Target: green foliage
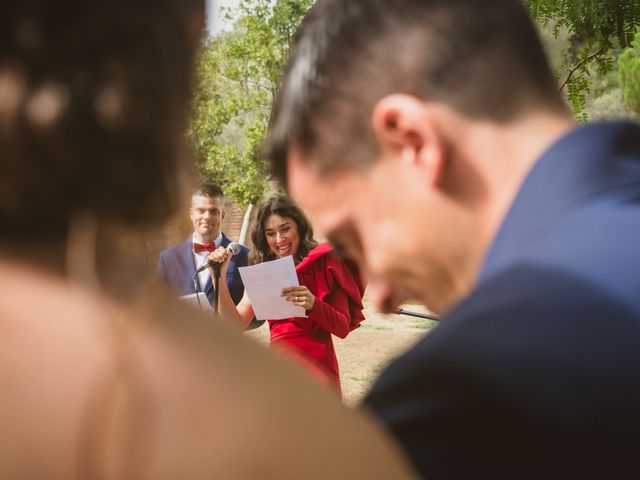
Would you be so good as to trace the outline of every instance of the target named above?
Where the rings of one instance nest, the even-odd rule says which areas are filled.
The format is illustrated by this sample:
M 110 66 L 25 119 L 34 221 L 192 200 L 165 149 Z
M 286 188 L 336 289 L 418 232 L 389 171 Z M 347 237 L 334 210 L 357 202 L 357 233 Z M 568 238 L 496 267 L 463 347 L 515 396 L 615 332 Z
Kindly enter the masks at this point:
M 589 114 L 589 119 L 595 121 L 617 119 L 634 118 L 634 114 L 624 106 L 623 101 L 622 93 L 620 88 L 615 87 L 590 100 L 586 108 Z
M 236 10 L 226 9 L 225 17 L 233 22 L 234 30 L 209 40 L 203 45 L 198 63 L 197 80 L 193 102 L 193 110 L 189 135 L 195 148 L 202 177 L 214 180 L 222 185 L 226 193 L 242 204 L 255 203 L 261 200 L 268 187 L 264 162 L 257 154 L 265 136 L 272 101 L 295 31 L 313 0 L 242 0 Z
M 220 183 L 228 194 L 241 204 L 256 203 L 262 199 L 268 187 L 264 161 L 257 152 L 264 139 L 272 101 L 295 31 L 314 0 L 241 0 L 237 9 L 227 9 L 224 16 L 233 22 L 234 30 L 205 41 L 200 54 L 189 135 L 195 148 L 201 175 Z M 606 91 L 598 92 L 594 77 L 603 78 L 615 67 L 614 59 L 619 50 L 632 44 L 634 30 L 640 23 L 640 0 L 525 0 L 534 18 L 557 37 L 560 33 L 568 37 L 568 48 L 563 52 L 558 74 L 577 118 L 585 122 L 592 98 L 602 98 L 597 110 L 604 115 L 617 110 L 606 107 L 606 99 L 615 98 Z M 627 50 L 620 60 L 620 81 L 627 107 L 638 112 L 638 56 L 638 40 L 634 49 Z
M 636 114 L 640 114 L 640 29 L 638 29 L 633 43 L 633 47 L 626 49 L 619 59 L 619 75 L 623 98 L 624 103 L 627 108 Z
M 566 56 L 566 61 L 560 66 L 559 73 L 562 89 L 566 88 L 567 97 L 577 118 L 582 121 L 588 120 L 585 110 L 586 97 L 590 91 L 590 80 L 594 72 L 601 76 L 612 70 L 615 64 L 615 50 L 626 47 L 632 42 L 635 29 L 640 23 L 640 0 L 525 0 L 525 4 L 529 7 L 532 15 L 543 27 L 550 26 L 557 37 L 563 30 L 569 33 L 571 40 Z

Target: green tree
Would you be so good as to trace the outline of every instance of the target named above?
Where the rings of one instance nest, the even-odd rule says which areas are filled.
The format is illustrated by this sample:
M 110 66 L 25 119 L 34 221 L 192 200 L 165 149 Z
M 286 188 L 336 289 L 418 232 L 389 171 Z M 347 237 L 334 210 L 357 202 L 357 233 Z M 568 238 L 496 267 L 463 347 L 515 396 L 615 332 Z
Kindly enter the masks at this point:
M 226 192 L 241 204 L 255 203 L 261 200 L 268 186 L 264 166 L 257 152 L 265 136 L 271 105 L 288 52 L 296 30 L 313 0 L 242 0 L 236 10 L 226 9 L 225 17 L 233 22 L 234 30 L 208 40 L 203 47 L 199 60 L 190 135 L 196 150 L 202 175 L 224 185 Z
M 584 111 L 586 96 L 589 92 L 591 71 L 595 69 L 598 75 L 603 75 L 614 68 L 614 50 L 627 47 L 633 40 L 635 29 L 640 23 L 640 0 L 524 0 L 533 17 L 542 27 L 551 27 L 556 36 L 563 30 L 567 30 L 572 38 L 566 56 L 567 60 L 560 68 L 561 90 L 565 90 L 569 101 L 578 119 L 584 121 L 588 119 Z
M 638 29 L 633 43 L 631 48 L 626 49 L 620 57 L 619 62 L 619 73 L 620 83 L 623 95 L 623 100 L 626 107 L 633 112 L 640 115 L 640 29 Z

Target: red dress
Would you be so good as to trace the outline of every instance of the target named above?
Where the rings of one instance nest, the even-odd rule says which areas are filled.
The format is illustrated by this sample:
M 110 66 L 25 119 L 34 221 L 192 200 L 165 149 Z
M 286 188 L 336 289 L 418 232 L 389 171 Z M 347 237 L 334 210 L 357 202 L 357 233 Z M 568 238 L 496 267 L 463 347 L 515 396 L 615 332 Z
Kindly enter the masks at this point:
M 330 384 L 340 392 L 339 369 L 331 334 L 344 338 L 364 320 L 362 300 L 364 286 L 356 266 L 351 262 L 340 259 L 329 244 L 323 243 L 314 248 L 297 266 L 296 270 L 300 284 L 306 286 L 316 298 L 313 308 L 307 312 L 308 318 L 295 317 L 283 320 L 270 320 L 271 346 L 274 350 L 283 352 L 308 368 L 321 382 Z

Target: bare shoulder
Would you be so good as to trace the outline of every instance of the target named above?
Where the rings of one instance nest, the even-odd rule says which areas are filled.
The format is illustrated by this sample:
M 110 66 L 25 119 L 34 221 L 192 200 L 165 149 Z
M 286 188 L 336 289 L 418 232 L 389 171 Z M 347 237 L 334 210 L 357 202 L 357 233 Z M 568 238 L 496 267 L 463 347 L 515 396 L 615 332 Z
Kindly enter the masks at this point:
M 363 414 L 345 408 L 335 394 L 309 381 L 302 372 L 242 335 L 237 329 L 178 302 L 163 290 L 150 293 L 132 308 L 122 309 L 103 299 L 82 293 L 46 279 L 36 286 L 32 277 L 24 284 L 14 282 L 13 301 L 0 300 L 2 323 L 0 377 L 5 392 L 0 398 L 0 420 L 6 427 L 0 447 L 0 476 L 8 479 L 26 471 L 33 477 L 67 478 L 78 472 L 87 477 L 97 473 L 123 478 L 402 478 L 411 476 L 399 453 L 374 422 Z M 38 302 L 27 303 L 35 286 L 40 287 Z M 37 465 L 28 465 L 24 458 L 41 458 Z
M 202 465 L 193 472 L 193 479 L 199 474 L 206 477 L 213 468 L 223 478 L 351 478 L 410 478 L 410 474 L 397 450 L 373 421 L 363 413 L 347 409 L 333 392 L 309 380 L 304 372 L 247 338 L 231 325 L 200 316 L 198 312 L 182 312 L 181 304 L 166 310 L 157 338 L 161 342 L 171 339 L 167 352 L 155 347 L 146 351 L 148 355 L 157 355 L 149 364 L 154 372 L 163 396 L 175 396 L 175 401 L 168 402 L 162 420 L 168 431 L 184 428 L 185 422 L 192 426 L 193 444 L 188 446 L 169 435 L 160 439 L 159 447 L 167 452 L 183 449 L 191 465 Z M 176 324 L 175 319 L 188 316 L 191 326 Z M 180 330 L 184 335 L 178 346 L 173 341 L 177 336 L 174 329 Z

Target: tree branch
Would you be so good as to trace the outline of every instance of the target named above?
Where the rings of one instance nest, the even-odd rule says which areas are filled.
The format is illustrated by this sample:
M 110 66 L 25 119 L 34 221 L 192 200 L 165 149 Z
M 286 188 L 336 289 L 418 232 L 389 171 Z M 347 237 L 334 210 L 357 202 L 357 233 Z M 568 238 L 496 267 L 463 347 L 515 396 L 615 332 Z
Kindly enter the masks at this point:
M 256 81 L 251 80 L 247 78 L 239 79 L 228 76 L 223 73 L 219 73 L 220 76 L 226 80 L 231 81 L 229 82 L 239 83 L 244 86 L 243 82 L 251 85 L 263 90 L 267 93 L 273 93 L 271 88 Z
M 268 93 L 271 93 L 271 89 L 267 86 L 255 81 L 245 78 L 244 80 L 247 84 L 252 85 L 263 90 L 264 91 Z
M 590 55 L 579 62 L 571 69 L 565 80 L 560 87 L 559 91 L 561 92 L 564 88 L 569 82 L 573 75 L 580 67 L 596 58 L 606 52 L 607 46 L 602 46 L 598 51 Z

